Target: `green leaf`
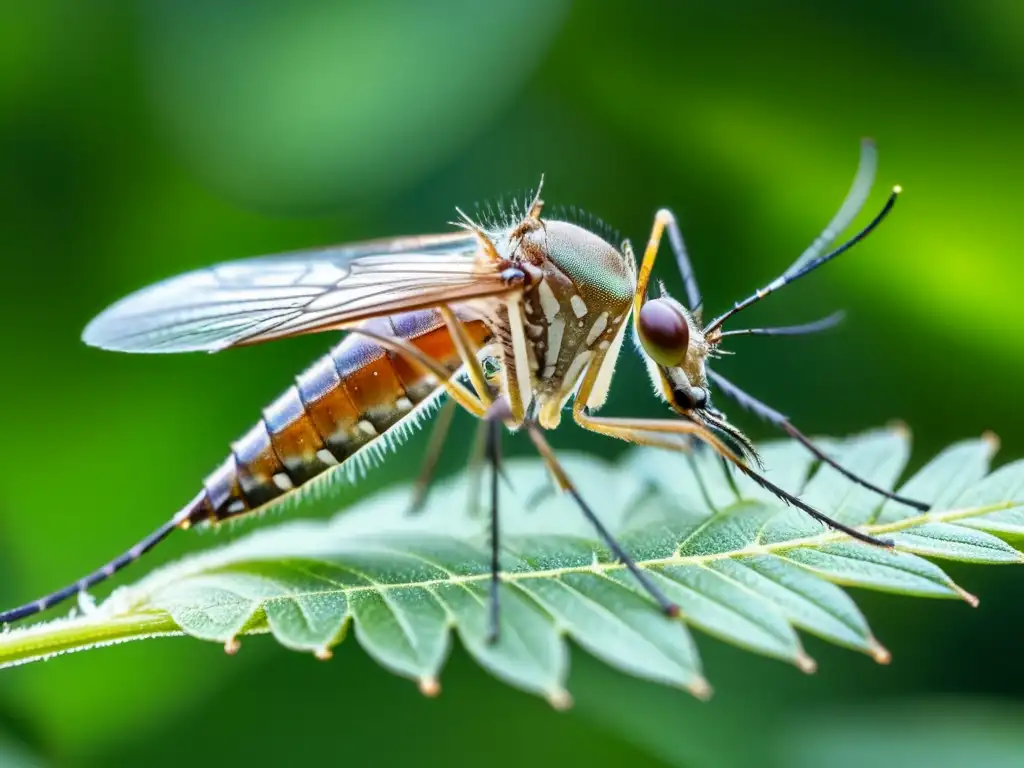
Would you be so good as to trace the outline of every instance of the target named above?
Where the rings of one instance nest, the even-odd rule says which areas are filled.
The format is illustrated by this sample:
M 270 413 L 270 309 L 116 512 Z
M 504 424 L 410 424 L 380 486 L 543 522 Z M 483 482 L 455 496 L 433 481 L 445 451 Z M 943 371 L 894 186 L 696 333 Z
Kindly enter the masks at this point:
M 595 510 L 648 574 L 681 609 L 683 621 L 665 618 L 630 572 L 610 555 L 567 496 L 552 494 L 544 466 L 537 460 L 510 461 L 500 497 L 502 532 L 500 641 L 488 643 L 489 545 L 486 516 L 468 513 L 472 480 L 460 476 L 437 488 L 423 514 L 407 516 L 408 491 L 402 488 L 365 500 L 329 521 L 288 521 L 155 571 L 132 586 L 122 588 L 90 613 L 0 634 L 0 667 L 42 659 L 58 653 L 144 637 L 184 633 L 238 651 L 240 635 L 270 634 L 285 647 L 327 659 L 352 625 L 357 642 L 385 668 L 418 682 L 425 693 L 434 695 L 453 635 L 482 666 L 509 684 L 545 697 L 556 706 L 567 706 L 568 638 L 607 664 L 632 675 L 689 690 L 700 698 L 711 693 L 689 628 L 810 671 L 816 666 L 803 649 L 800 630 L 887 661 L 889 656 L 849 596 L 838 585 L 977 602 L 929 558 L 984 563 L 1018 563 L 1024 557 L 1010 542 L 1024 535 L 1024 462 L 1009 464 L 987 475 L 992 439 L 953 445 L 915 474 L 899 491 L 937 504 L 926 514 L 882 500 L 829 469 L 814 468 L 805 451 L 793 443 L 771 443 L 763 449 L 768 478 L 816 503 L 822 511 L 896 542 L 895 552 L 873 547 L 827 529 L 742 478 L 730 478 L 710 451 L 684 455 L 634 448 L 613 465 L 581 454 L 563 457 L 567 469 Z M 893 488 L 909 455 L 908 437 L 903 430 L 884 430 L 823 444 L 825 449 L 876 484 Z

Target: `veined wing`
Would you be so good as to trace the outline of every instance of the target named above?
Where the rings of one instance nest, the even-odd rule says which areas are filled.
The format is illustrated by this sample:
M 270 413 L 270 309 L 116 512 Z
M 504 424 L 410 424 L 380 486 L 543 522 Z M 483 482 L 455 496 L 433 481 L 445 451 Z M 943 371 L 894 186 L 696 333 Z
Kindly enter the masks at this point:
M 474 234 L 459 232 L 445 235 L 399 238 L 240 260 L 183 274 L 147 287 L 119 301 L 97 316 L 83 332 L 83 340 L 90 345 L 111 350 L 145 353 L 213 351 L 272 339 L 334 329 L 371 317 L 505 293 L 511 290 L 492 263 L 481 252 Z

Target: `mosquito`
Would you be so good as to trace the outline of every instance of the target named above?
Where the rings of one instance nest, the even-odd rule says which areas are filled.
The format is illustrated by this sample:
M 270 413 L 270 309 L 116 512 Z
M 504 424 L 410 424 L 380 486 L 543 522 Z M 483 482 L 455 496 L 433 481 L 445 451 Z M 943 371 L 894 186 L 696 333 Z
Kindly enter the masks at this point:
M 177 276 L 138 291 L 107 308 L 86 327 L 82 340 L 94 347 L 133 353 L 212 352 L 310 333 L 345 330 L 342 340 L 296 379 L 232 447 L 226 459 L 205 480 L 198 494 L 160 527 L 108 563 L 67 586 L 0 615 L 0 624 L 28 617 L 93 588 L 150 551 L 175 530 L 240 518 L 300 493 L 315 479 L 357 466 L 394 445 L 424 419 L 446 395 L 449 401 L 430 445 L 418 495 L 421 499 L 456 406 L 481 420 L 486 461 L 491 465 L 489 623 L 491 640 L 498 639 L 500 440 L 504 429 L 526 432 L 561 490 L 569 494 L 608 549 L 668 617 L 680 612 L 607 530 L 559 462 L 544 433 L 557 427 L 570 400 L 572 419 L 584 429 L 632 443 L 685 451 L 697 440 L 773 494 L 835 530 L 873 546 L 892 546 L 823 514 L 762 476 L 753 444 L 710 403 L 709 380 L 742 405 L 788 432 L 820 460 L 881 495 L 917 507 L 926 506 L 877 487 L 840 466 L 777 412 L 710 370 L 708 362 L 724 339 L 739 334 L 793 334 L 821 330 L 833 320 L 786 328 L 723 330 L 724 323 L 748 307 L 846 251 L 869 234 L 891 210 L 899 188 L 866 228 L 834 250 L 826 251 L 863 206 L 875 172 L 874 144 L 864 141 L 856 180 L 839 212 L 808 250 L 780 277 L 706 325 L 701 324 L 701 299 L 675 218 L 660 210 L 639 266 L 628 239 L 619 245 L 569 218 L 544 218 L 540 192 L 491 221 L 477 222 L 457 209 L 456 232 L 397 238 L 234 261 Z M 606 400 L 623 340 L 630 328 L 658 391 L 675 413 L 664 420 L 596 416 Z M 648 298 L 648 287 L 661 241 L 666 234 L 684 279 L 688 308 L 667 294 Z

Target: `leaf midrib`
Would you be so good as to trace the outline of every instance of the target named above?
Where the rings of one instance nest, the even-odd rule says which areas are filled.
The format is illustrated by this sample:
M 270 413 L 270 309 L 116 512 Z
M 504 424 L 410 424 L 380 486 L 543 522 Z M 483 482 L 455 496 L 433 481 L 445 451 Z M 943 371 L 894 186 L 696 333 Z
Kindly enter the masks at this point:
M 818 535 L 766 544 L 751 545 L 739 550 L 703 555 L 679 556 L 676 552 L 666 557 L 635 561 L 638 566 L 645 569 L 684 565 L 702 566 L 709 562 L 772 554 L 808 547 L 820 548 L 830 543 L 848 542 L 850 538 L 840 532 L 827 531 Z M 490 580 L 490 573 L 460 575 L 438 565 L 429 559 L 415 552 L 403 551 L 403 556 L 415 559 L 450 574 L 448 578 L 405 582 L 379 582 L 357 573 L 348 567 L 338 566 L 372 582 L 371 584 L 344 586 L 332 579 L 327 582 L 338 585 L 336 592 L 347 595 L 362 592 L 383 592 L 391 590 L 425 588 L 432 591 L 433 586 L 464 585 Z M 948 522 L 980 516 L 1024 505 L 1018 501 L 1008 501 L 989 505 L 951 510 L 938 513 L 930 512 L 886 524 L 865 526 L 864 531 L 874 535 L 892 533 L 930 523 Z M 586 565 L 570 566 L 540 570 L 501 571 L 501 581 L 510 582 L 529 579 L 557 578 L 563 575 L 577 573 L 595 573 L 603 576 L 610 572 L 626 568 L 620 561 L 595 561 Z M 250 566 L 262 561 L 254 558 L 244 565 L 206 566 L 195 574 L 183 574 L 177 581 L 187 580 L 193 575 L 207 576 L 215 573 L 248 572 Z M 294 591 L 287 594 L 264 597 L 256 603 L 261 604 L 331 594 L 322 590 L 310 591 Z M 152 604 L 152 599 L 148 598 L 125 608 L 125 612 L 136 611 Z M 289 557 L 287 561 L 306 561 L 311 557 Z M 282 562 L 276 559 L 268 562 Z

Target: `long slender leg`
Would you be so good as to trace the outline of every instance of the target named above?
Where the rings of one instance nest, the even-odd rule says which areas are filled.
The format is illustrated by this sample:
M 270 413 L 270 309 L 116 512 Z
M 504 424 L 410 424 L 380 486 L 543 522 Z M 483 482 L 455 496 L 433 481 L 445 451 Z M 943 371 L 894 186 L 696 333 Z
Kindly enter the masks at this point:
M 501 463 L 501 438 L 505 420 L 509 415 L 509 409 L 505 400 L 495 401 L 479 358 L 479 351 L 454 312 L 447 305 L 439 308 L 480 400 L 487 408 L 483 416 L 484 434 L 484 457 L 490 468 L 490 570 L 487 642 L 493 644 L 498 641 L 500 630 L 500 605 L 499 601 L 500 565 L 499 480 L 503 477 Z
M 539 505 L 545 500 L 555 495 L 558 490 L 549 474 L 547 477 L 547 482 L 543 485 L 535 489 L 527 498 L 525 503 L 527 508 L 534 508 Z
M 460 387 L 459 395 L 482 406 L 482 413 L 476 413 L 482 418 L 485 431 L 483 444 L 485 458 L 491 469 L 490 516 L 490 576 L 487 642 L 494 643 L 499 639 L 500 613 L 499 597 L 500 569 L 499 481 L 503 477 L 501 465 L 500 442 L 504 421 L 511 416 L 511 407 L 506 399 L 494 400 L 479 358 L 479 351 L 455 314 L 449 307 L 439 307 L 461 359 L 478 391 L 478 399 L 451 379 L 445 382 L 454 399 L 453 385 Z M 437 365 L 411 345 L 408 353 L 431 370 Z M 395 340 L 380 338 L 380 343 L 391 342 Z M 480 464 L 474 458 L 473 463 L 476 467 Z M 470 485 L 476 488 L 476 480 Z
M 457 406 L 456 400 L 447 399 L 439 411 L 429 439 L 421 469 L 414 485 L 413 497 L 409 511 L 411 515 L 423 511 L 443 448 L 451 427 Z
M 484 406 L 488 407 L 493 403 L 492 390 L 486 379 L 486 375 L 479 361 L 479 350 L 454 312 L 447 305 L 439 308 L 460 357 L 464 362 L 479 399 Z M 416 482 L 410 512 L 415 513 L 422 509 L 428 495 L 431 482 L 454 416 L 456 401 L 449 399 L 444 405 L 438 415 L 426 452 L 424 462 Z
M 485 454 L 491 470 L 490 505 L 490 573 L 488 625 L 487 641 L 492 644 L 498 642 L 500 630 L 499 580 L 500 558 L 499 486 L 499 479 L 501 475 L 501 440 L 503 425 L 501 418 L 502 414 L 493 409 L 488 414 L 486 421 L 486 441 Z M 502 408 L 503 404 L 499 402 L 498 407 Z
M 675 435 L 680 437 L 673 438 L 665 437 L 664 441 L 685 450 L 689 450 L 689 443 L 683 437 L 694 436 L 708 444 L 719 454 L 733 461 L 739 460 L 732 450 L 712 432 L 696 422 L 684 420 L 637 419 L 610 417 L 597 417 L 587 414 L 581 409 L 574 409 L 574 418 L 581 427 L 593 432 L 635 443 L 640 442 L 644 434 L 654 434 L 662 436 Z
M 470 511 L 471 516 L 476 517 L 479 511 L 481 475 L 485 458 L 486 442 L 486 420 L 478 420 L 471 447 L 468 463 L 469 467 L 469 478 L 468 483 L 467 506 Z
M 53 591 L 34 601 L 0 613 L 0 629 L 10 622 L 34 615 L 77 595 L 83 595 L 90 589 L 113 577 L 119 571 L 133 563 L 159 544 L 174 531 L 183 526 L 189 515 L 206 497 L 201 493 L 193 502 L 132 547 L 103 566 L 61 589 Z
M 665 434 L 679 434 L 686 431 L 687 422 L 591 417 L 580 410 L 575 420 L 583 428 L 630 442 L 643 445 L 655 445 L 681 451 L 680 442 L 674 447 L 671 440 L 664 439 Z M 746 465 L 732 451 L 719 449 L 718 445 L 711 443 L 716 451 L 751 479 L 787 504 L 797 507 L 818 521 L 853 538 L 872 545 L 891 548 L 892 542 L 875 538 L 833 519 L 780 488 Z M 703 428 L 691 422 L 689 426 L 698 426 L 700 430 L 690 430 L 702 439 L 706 439 Z
M 595 528 L 599 536 L 612 553 L 633 575 L 667 616 L 674 617 L 679 615 L 679 609 L 651 579 L 647 573 L 640 569 L 632 558 L 620 545 L 585 501 L 561 465 L 538 425 L 533 422 L 527 422 L 525 426 L 536 448 L 561 487 L 571 495 L 585 517 Z
M 452 372 L 404 339 L 380 334 L 356 326 L 348 330 L 352 333 L 357 333 L 372 339 L 385 348 L 404 356 L 409 360 L 420 365 L 436 377 L 444 386 L 450 397 L 465 409 L 474 415 L 481 418 L 486 414 L 486 408 L 478 397 L 468 390 L 452 376 Z
M 733 399 L 743 407 L 784 431 L 801 444 L 819 460 L 833 468 L 851 481 L 882 496 L 896 501 L 921 511 L 930 510 L 930 505 L 903 496 L 875 485 L 845 468 L 823 451 L 798 429 L 782 414 L 740 388 L 714 371 L 708 370 L 708 375 L 724 393 Z
M 682 278 L 691 311 L 696 311 L 701 305 L 702 299 L 693 269 L 676 218 L 669 209 L 660 209 L 656 214 L 655 219 L 639 270 L 634 309 L 636 313 L 646 298 L 647 288 L 662 238 L 666 233 L 672 249 Z
M 463 324 L 449 307 L 443 305 L 439 310 L 448 328 L 450 334 L 458 352 L 465 365 L 478 397 L 486 407 L 490 407 L 494 401 L 486 376 L 479 358 L 479 350 L 465 329 Z
M 670 245 L 674 253 L 683 282 L 691 311 L 697 311 L 702 303 L 702 299 L 693 268 L 688 255 L 677 220 L 672 212 L 666 209 L 661 209 L 656 216 L 664 219 L 664 227 L 668 237 Z
M 678 237 L 679 246 L 682 246 L 682 240 L 673 214 L 666 209 L 661 209 L 657 212 L 638 272 L 636 289 L 634 297 L 633 317 L 635 322 L 641 308 L 647 297 L 647 289 L 658 253 L 661 240 L 667 227 L 670 231 L 670 243 L 673 238 L 671 233 L 673 229 Z M 684 283 L 687 283 L 687 290 L 688 298 L 692 301 L 690 290 L 692 284 L 693 292 L 699 302 L 699 294 L 690 264 L 684 248 L 677 252 L 677 257 L 680 261 L 680 269 L 685 271 L 683 275 Z M 687 274 L 691 278 L 688 283 Z M 682 253 L 681 259 L 678 253 Z M 690 309 L 696 309 L 695 305 Z

